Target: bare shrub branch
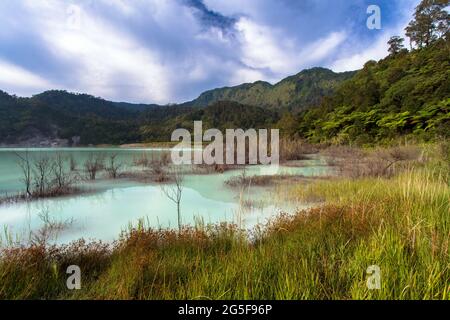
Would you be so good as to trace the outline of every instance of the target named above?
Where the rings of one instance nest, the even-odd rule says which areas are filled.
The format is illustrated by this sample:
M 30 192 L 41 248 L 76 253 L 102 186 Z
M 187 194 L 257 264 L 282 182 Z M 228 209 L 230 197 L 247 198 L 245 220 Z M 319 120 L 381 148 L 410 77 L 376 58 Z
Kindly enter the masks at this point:
M 94 155 L 92 152 L 89 156 L 89 158 L 85 161 L 84 166 L 85 169 L 88 175 L 89 180 L 96 180 L 98 172 L 100 172 L 104 167 L 104 157 L 101 155 Z
M 184 175 L 182 174 L 180 170 L 175 170 L 173 174 L 173 184 L 161 187 L 162 192 L 166 195 L 167 199 L 168 198 L 177 205 L 178 226 L 180 231 L 181 231 L 182 227 L 181 210 L 181 203 L 183 188 Z

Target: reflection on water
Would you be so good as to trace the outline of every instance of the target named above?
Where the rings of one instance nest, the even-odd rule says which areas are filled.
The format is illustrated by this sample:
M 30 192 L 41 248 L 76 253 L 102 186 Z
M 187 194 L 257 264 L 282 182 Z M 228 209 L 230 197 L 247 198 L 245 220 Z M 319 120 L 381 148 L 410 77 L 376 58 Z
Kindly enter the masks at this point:
M 79 239 L 111 241 L 118 238 L 121 231 L 131 224 L 136 225 L 139 220 L 144 219 L 152 227 L 177 228 L 177 214 L 176 205 L 166 198 L 159 185 L 147 185 L 130 181 L 123 182 L 103 181 L 98 193 L 39 200 L 28 203 L 21 203 L 0 206 L 0 227 L 6 227 L 12 233 L 26 239 L 31 231 L 38 230 L 44 224 L 42 216 L 47 216 L 54 222 L 64 226 L 68 220 L 67 228 L 61 228 L 57 239 L 57 243 L 66 243 Z M 226 187 L 224 182 L 232 176 L 239 175 L 240 171 L 230 171 L 223 174 L 199 175 L 189 175 L 185 177 L 181 206 L 183 224 L 195 224 L 199 219 L 205 223 L 216 223 L 225 221 L 239 223 L 248 228 L 261 223 L 282 211 L 291 211 L 302 207 L 301 205 L 277 201 L 269 188 L 247 188 L 243 191 Z M 0 151 L 0 173 L 10 172 L 5 177 L 0 175 L 0 188 L 11 189 L 11 181 L 14 181 L 20 188 L 19 173 L 13 174 L 14 156 L 11 152 Z M 322 175 L 327 173 L 327 168 L 318 164 L 318 160 L 304 162 L 304 167 L 280 167 L 278 174 L 300 174 L 305 176 Z M 137 152 L 161 152 L 161 150 L 119 150 L 121 159 L 130 161 Z M 64 152 L 73 154 L 80 162 L 91 149 L 65 149 Z M 266 175 L 268 168 L 259 166 L 246 169 L 248 175 Z M 115 152 L 115 150 L 102 150 L 99 152 Z

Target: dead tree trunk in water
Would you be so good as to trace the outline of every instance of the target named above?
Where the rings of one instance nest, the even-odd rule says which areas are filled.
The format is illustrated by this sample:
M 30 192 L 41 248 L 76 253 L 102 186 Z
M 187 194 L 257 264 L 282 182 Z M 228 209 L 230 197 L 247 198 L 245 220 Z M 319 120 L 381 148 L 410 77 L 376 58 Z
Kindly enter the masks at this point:
M 89 181 L 90 180 L 96 180 L 97 174 L 98 172 L 104 168 L 104 158 L 100 155 L 95 155 L 91 153 L 88 158 L 84 164 L 85 169 L 88 174 Z
M 31 163 L 29 157 L 29 152 L 27 149 L 24 156 L 20 155 L 20 153 L 16 152 L 15 151 L 15 155 L 18 159 L 17 163 L 20 168 L 22 172 L 22 180 L 25 185 L 27 198 L 32 196 L 31 184 L 32 182 L 32 172 Z
M 40 154 L 39 158 L 35 159 L 33 163 L 34 183 L 35 188 L 34 192 L 39 194 L 37 196 L 42 196 L 52 189 L 50 178 L 50 175 L 53 170 L 53 165 L 51 160 L 48 155 L 44 154 Z
M 117 161 L 117 158 L 118 154 L 116 153 L 113 154 L 109 156 L 108 166 L 106 169 L 110 177 L 110 178 L 115 179 L 119 176 L 119 172 L 121 168 L 123 165 L 121 162 Z
M 163 193 L 173 202 L 177 205 L 177 210 L 178 226 L 180 232 L 182 228 L 181 209 L 181 203 L 183 187 L 183 182 L 184 178 L 183 174 L 179 171 L 174 172 L 174 185 L 163 187 L 162 188 Z

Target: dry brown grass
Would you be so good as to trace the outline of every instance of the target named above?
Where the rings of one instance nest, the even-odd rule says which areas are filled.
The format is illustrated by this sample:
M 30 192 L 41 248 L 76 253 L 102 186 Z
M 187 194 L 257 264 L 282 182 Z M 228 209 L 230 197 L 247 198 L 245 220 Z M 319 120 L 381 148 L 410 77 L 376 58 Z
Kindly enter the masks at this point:
M 384 177 L 389 178 L 406 168 L 412 163 L 419 160 L 421 153 L 419 148 L 412 146 L 399 146 L 387 148 L 379 148 L 372 150 L 366 150 L 345 146 L 331 146 L 322 152 L 327 157 L 327 161 L 330 166 L 335 167 L 338 175 L 352 178 L 375 177 Z
M 230 187 L 235 188 L 246 186 L 270 186 L 281 183 L 291 183 L 303 181 L 308 180 L 308 178 L 303 176 L 297 175 L 290 175 L 284 174 L 274 175 L 252 176 L 241 175 L 236 176 L 232 177 L 225 181 L 225 184 Z
M 308 159 L 308 155 L 315 154 L 319 152 L 318 147 L 308 143 L 302 140 L 298 140 L 282 139 L 280 142 L 280 161 L 284 161 L 303 160 Z

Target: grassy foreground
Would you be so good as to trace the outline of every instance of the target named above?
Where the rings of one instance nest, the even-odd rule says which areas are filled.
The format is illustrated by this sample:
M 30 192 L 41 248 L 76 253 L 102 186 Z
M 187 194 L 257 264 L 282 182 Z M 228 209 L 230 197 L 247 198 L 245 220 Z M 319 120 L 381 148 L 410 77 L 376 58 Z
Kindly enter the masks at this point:
M 323 206 L 291 216 L 281 216 L 266 227 L 253 231 L 250 243 L 247 235 L 230 225 L 188 228 L 181 232 L 150 230 L 141 226 L 127 233 L 112 247 L 101 244 L 76 243 L 66 247 L 51 248 L 37 245 L 26 248 L 4 249 L 1 254 L 0 267 L 0 299 L 445 299 L 450 300 L 450 192 L 447 163 L 441 161 L 415 165 L 390 178 L 335 179 L 292 187 L 291 195 L 309 201 L 326 200 Z M 82 290 L 70 291 L 66 288 L 66 270 L 69 265 L 79 265 L 82 272 Z M 381 290 L 368 290 L 366 269 L 373 264 L 381 267 Z

